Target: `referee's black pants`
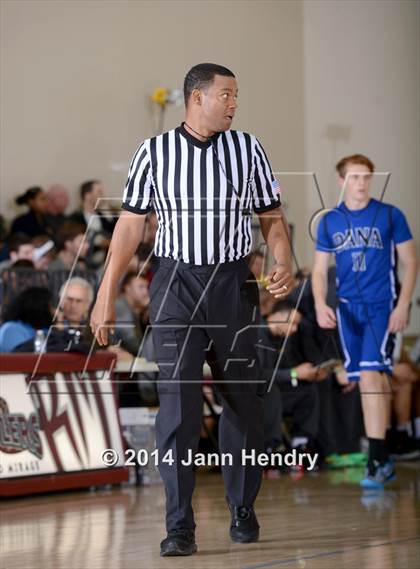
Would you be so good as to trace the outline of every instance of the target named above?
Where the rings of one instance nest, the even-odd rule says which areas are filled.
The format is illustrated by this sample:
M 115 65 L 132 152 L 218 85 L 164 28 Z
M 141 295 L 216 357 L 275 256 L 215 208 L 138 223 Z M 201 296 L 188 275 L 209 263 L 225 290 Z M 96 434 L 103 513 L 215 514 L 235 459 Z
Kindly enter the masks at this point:
M 245 260 L 215 265 L 191 265 L 162 258 L 150 288 L 151 302 L 150 310 L 153 338 L 159 370 L 158 390 L 160 406 L 156 421 L 156 441 L 159 454 L 159 468 L 166 490 L 166 531 L 182 528 L 194 529 L 195 525 L 191 501 L 195 482 L 193 467 L 181 464 L 181 460 L 187 460 L 189 450 L 195 455 L 202 425 L 203 400 L 202 395 L 203 364 L 206 359 L 212 368 L 214 384 L 222 399 L 223 409 L 219 424 L 219 451 L 232 454 L 233 465 L 221 466 L 228 502 L 234 505 L 249 506 L 253 504 L 261 485 L 262 469 L 258 465 L 242 464 L 242 450 L 263 452 L 263 379 L 259 377 L 255 345 L 257 340 L 258 288 Z M 175 463 L 170 464 L 171 454 Z

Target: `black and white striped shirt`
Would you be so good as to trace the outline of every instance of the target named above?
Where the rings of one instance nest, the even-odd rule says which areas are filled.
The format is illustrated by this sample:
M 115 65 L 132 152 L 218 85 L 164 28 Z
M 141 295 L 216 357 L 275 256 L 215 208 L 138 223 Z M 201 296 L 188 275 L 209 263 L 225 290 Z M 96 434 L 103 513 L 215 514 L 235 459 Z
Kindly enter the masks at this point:
M 250 252 L 252 243 L 250 211 L 261 212 L 278 207 L 280 203 L 278 184 L 273 175 L 266 154 L 255 136 L 243 132 L 230 130 L 216 135 L 203 142 L 194 137 L 182 126 L 143 142 L 136 152 L 131 163 L 123 198 L 122 208 L 142 215 L 155 208 L 159 224 L 155 241 L 155 255 L 198 265 L 232 261 L 242 258 Z

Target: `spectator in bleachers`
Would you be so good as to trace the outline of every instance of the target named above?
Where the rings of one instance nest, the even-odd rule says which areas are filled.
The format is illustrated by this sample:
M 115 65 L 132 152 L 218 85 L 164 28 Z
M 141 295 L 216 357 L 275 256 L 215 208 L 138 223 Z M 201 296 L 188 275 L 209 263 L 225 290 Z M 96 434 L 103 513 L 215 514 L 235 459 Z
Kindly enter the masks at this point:
M 94 296 L 94 290 L 92 285 L 86 279 L 79 277 L 73 277 L 62 284 L 58 292 L 58 309 L 55 313 L 53 322 L 54 326 L 49 336 L 47 346 L 47 351 L 73 351 L 85 353 L 92 353 L 94 340 L 87 322 L 89 312 Z
M 320 417 L 318 428 L 317 447 L 322 457 L 327 457 L 327 462 L 331 467 L 360 465 L 364 459 L 364 455 L 360 454 L 360 438 L 362 431 L 360 408 L 360 395 L 349 382 L 344 369 L 337 366 L 334 370 L 334 374 L 330 373 L 324 382 L 317 384 L 317 389 L 319 397 Z M 333 360 L 339 360 L 344 361 L 337 329 L 327 330 L 320 328 L 316 319 L 315 307 L 309 268 L 302 267 L 295 275 L 297 286 L 288 297 L 289 301 L 296 305 L 299 301 L 298 309 L 305 319 L 307 331 L 312 337 L 322 355 L 322 361 Z M 337 304 L 336 291 L 336 276 L 335 265 L 328 269 L 328 280 L 327 299 L 329 306 L 335 308 Z
M 34 262 L 27 259 L 20 259 L 13 263 L 10 268 L 13 269 L 27 269 L 31 271 L 33 271 L 35 268 Z M 28 280 L 31 281 L 31 276 L 32 275 L 28 274 Z
M 414 386 L 413 395 L 413 407 L 414 412 L 413 423 L 414 425 L 413 434 L 417 450 L 420 450 L 420 339 L 418 336 L 415 343 L 409 352 L 409 360 L 411 364 L 412 368 L 416 372 L 417 376 L 417 380 Z
M 295 312 L 293 303 L 287 300 L 278 302 L 267 319 L 267 326 L 259 329 L 258 355 L 263 375 L 268 384 L 271 380 L 275 369 L 275 377 L 270 391 L 266 393 L 264 403 L 264 418 L 265 444 L 267 449 L 275 449 L 282 443 L 282 423 L 284 415 L 292 415 L 291 445 L 294 449 L 312 447 L 318 434 L 319 416 L 319 393 L 315 383 L 326 379 L 328 373 L 316 366 L 322 362 L 322 356 L 313 337 L 312 330 L 299 312 Z M 278 369 L 276 367 L 279 353 L 283 350 Z
M 42 235 L 32 238 L 22 233 L 10 234 L 6 241 L 6 245 L 8 252 L 9 258 L 0 263 L 0 274 L 4 269 L 13 268 L 17 268 L 17 261 L 26 261 L 32 263 L 26 267 L 32 266 L 40 271 L 46 269 L 49 263 L 53 258 L 53 254 L 54 244 L 50 237 L 46 235 Z M 21 264 L 18 267 L 22 268 L 25 266 Z
M 46 333 L 52 322 L 53 313 L 52 296 L 49 290 L 43 287 L 29 287 L 20 293 L 10 304 L 6 309 L 3 319 L 3 323 L 0 327 L 0 352 L 12 352 L 20 345 L 34 338 L 37 330 L 41 329 Z
M 80 208 L 71 214 L 71 219 L 78 224 L 83 225 L 86 230 L 88 227 L 91 232 L 103 234 L 110 236 L 116 223 L 116 219 L 104 200 L 104 189 L 102 183 L 98 180 L 90 180 L 83 183 L 80 187 L 80 194 L 81 204 Z
M 66 211 L 69 205 L 69 190 L 64 186 L 60 184 L 53 184 L 47 191 L 47 201 L 46 214 L 47 222 L 54 232 L 58 230 L 63 224 L 67 220 Z
M 34 248 L 32 259 L 34 266 L 37 270 L 46 270 L 52 261 L 55 257 L 55 247 L 54 242 L 49 236 L 43 235 L 45 236 L 38 236 L 32 239 L 32 243 Z
M 21 232 L 33 237 L 50 233 L 50 230 L 46 219 L 47 197 L 45 191 L 40 187 L 36 186 L 26 190 L 26 192 L 16 198 L 15 202 L 19 205 L 25 205 L 30 209 L 27 213 L 17 217 L 13 220 L 10 231 L 11 234 Z
M 33 258 L 34 248 L 31 237 L 21 232 L 10 234 L 6 240 L 6 244 L 9 258 L 0 263 L 0 272 L 12 266 L 16 261 L 24 259 L 32 262 Z
M 87 280 L 80 277 L 73 277 L 64 283 L 61 287 L 59 293 L 59 311 L 61 315 L 60 320 L 64 325 L 74 327 L 84 326 L 87 322 L 89 312 L 94 296 L 94 291 L 92 286 Z
M 121 347 L 133 355 L 137 354 L 143 334 L 148 322 L 148 311 L 150 299 L 148 289 L 148 282 L 146 278 L 137 276 L 136 272 L 128 272 L 122 280 L 120 287 L 121 294 L 117 299 L 115 304 L 116 318 L 115 335 L 117 339 L 121 341 Z
M 86 256 L 88 251 L 88 244 L 85 235 L 84 227 L 82 225 L 70 222 L 66 222 L 57 233 L 56 238 L 58 253 L 57 257 L 49 264 L 48 271 L 67 270 L 71 270 L 73 267 L 82 270 L 87 268 Z
M 6 238 L 7 234 L 6 227 L 6 223 L 4 218 L 0 213 L 0 263 L 8 259 L 8 251 L 6 243 Z
M 104 189 L 102 183 L 98 180 L 90 180 L 83 183 L 80 188 L 81 207 L 70 216 L 71 221 L 82 226 L 87 233 L 87 237 L 89 245 L 89 259 L 92 266 L 98 267 L 102 265 L 105 259 L 114 227 L 117 220 L 117 216 L 107 204 L 104 200 Z
M 139 275 L 139 266 L 135 272 L 127 272 L 120 285 L 121 294 L 117 299 L 115 305 L 116 316 L 115 337 L 117 344 L 108 347 L 108 351 L 112 352 L 121 360 L 127 360 L 137 356 L 152 362 L 156 361 L 151 328 L 148 324 L 149 320 L 148 308 L 150 300 L 148 290 L 149 283 L 146 277 Z M 157 372 L 142 372 L 133 374 L 133 379 L 136 384 L 135 389 L 130 382 L 122 383 L 119 396 L 123 406 L 142 405 L 158 405 L 156 384 Z
M 397 345 L 394 351 L 394 359 L 395 362 L 392 374 L 392 408 L 395 425 L 395 430 L 391 430 L 387 432 L 388 443 L 391 457 L 397 460 L 411 460 L 420 457 L 420 450 L 417 446 L 413 433 L 411 420 L 412 416 L 413 398 L 416 388 L 416 384 L 420 379 L 420 375 L 418 365 L 410 358 L 411 354 L 402 347 L 402 339 L 401 335 L 397 335 Z

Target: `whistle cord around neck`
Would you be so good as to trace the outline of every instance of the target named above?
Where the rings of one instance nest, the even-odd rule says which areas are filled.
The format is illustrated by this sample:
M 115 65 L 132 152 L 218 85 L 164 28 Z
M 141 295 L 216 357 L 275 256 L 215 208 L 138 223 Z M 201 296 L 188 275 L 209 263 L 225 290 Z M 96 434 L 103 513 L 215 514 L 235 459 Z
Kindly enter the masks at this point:
M 211 137 L 207 137 L 192 128 L 189 124 L 184 121 L 184 125 L 194 133 L 205 140 L 205 141 L 209 141 L 212 147 L 213 153 L 214 153 L 226 180 L 231 187 L 235 195 L 238 200 L 241 206 L 241 197 L 239 193 L 233 183 L 229 178 L 221 161 L 218 154 L 217 149 Z M 243 215 L 252 217 L 252 211 L 248 208 L 243 208 Z

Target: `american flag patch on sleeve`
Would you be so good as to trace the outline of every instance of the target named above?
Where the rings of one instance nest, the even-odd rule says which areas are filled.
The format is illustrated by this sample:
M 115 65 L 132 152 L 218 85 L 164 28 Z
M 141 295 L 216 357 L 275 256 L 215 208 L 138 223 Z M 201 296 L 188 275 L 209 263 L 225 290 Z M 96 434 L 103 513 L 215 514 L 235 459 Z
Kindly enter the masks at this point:
M 282 190 L 281 189 L 280 185 L 277 179 L 275 178 L 274 178 L 271 183 L 272 189 L 274 193 L 281 195 Z

